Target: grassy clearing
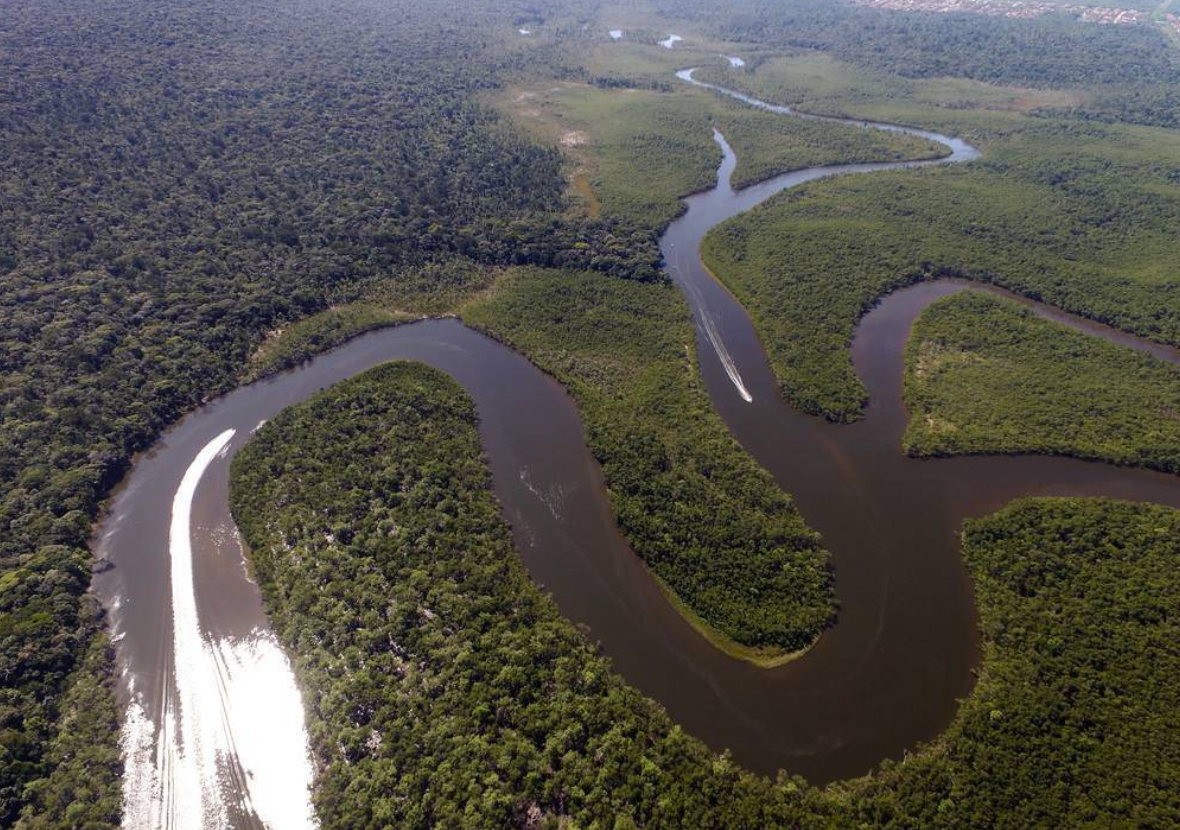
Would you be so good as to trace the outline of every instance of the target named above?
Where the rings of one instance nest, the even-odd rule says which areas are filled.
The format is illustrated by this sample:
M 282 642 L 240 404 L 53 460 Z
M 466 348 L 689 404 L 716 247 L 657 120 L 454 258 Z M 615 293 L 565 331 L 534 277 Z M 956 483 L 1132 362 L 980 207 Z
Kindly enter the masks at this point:
M 896 77 L 847 63 L 823 52 L 802 52 L 797 54 L 773 56 L 739 70 L 715 64 L 703 71 L 702 77 L 780 103 L 797 106 L 806 111 L 915 124 L 926 124 L 949 128 L 971 124 L 970 114 L 979 111 L 986 112 L 997 125 L 1020 122 L 1004 118 L 1003 113 L 1019 114 L 1046 108 L 1076 107 L 1089 99 L 1085 91 L 1005 86 L 962 78 L 917 79 Z
M 906 403 L 912 417 L 903 441 L 906 452 L 920 456 L 992 452 L 1063 454 L 1180 472 L 1180 368 L 1121 346 L 1116 346 L 1040 318 L 1015 303 L 976 293 L 963 293 L 935 303 L 918 320 L 906 353 Z
M 656 230 L 680 213 L 680 196 L 711 186 L 721 154 L 712 140 L 707 104 L 700 96 L 631 89 L 601 89 L 583 84 L 564 84 L 509 90 L 507 105 L 512 118 L 542 139 L 561 147 L 570 161 L 567 167 L 576 204 L 585 212 L 595 211 Z
M 686 42 L 678 43 L 674 49 L 653 46 L 640 40 L 643 30 L 630 30 L 629 35 L 617 42 L 597 43 L 589 45 L 578 53 L 577 60 L 593 77 L 643 82 L 654 84 L 675 84 L 674 72 L 689 66 L 720 63 L 718 52 L 727 47 L 722 44 L 714 44 L 713 48 L 696 36 L 689 34 Z
M 675 69 L 694 63 L 687 56 L 657 47 L 621 43 L 604 45 L 590 52 L 589 63 L 606 71 L 642 76 L 669 85 L 667 89 L 602 88 L 583 84 L 545 82 L 511 89 L 497 99 L 497 105 L 542 141 L 562 147 L 567 156 L 571 198 L 581 212 L 619 218 L 657 230 L 681 212 L 680 198 L 713 185 L 721 153 L 712 138 L 712 127 L 720 128 L 740 156 L 733 182 L 740 187 L 791 169 L 841 161 L 867 161 L 930 157 L 942 154 L 939 146 L 921 140 L 775 116 L 689 86 L 673 78 Z

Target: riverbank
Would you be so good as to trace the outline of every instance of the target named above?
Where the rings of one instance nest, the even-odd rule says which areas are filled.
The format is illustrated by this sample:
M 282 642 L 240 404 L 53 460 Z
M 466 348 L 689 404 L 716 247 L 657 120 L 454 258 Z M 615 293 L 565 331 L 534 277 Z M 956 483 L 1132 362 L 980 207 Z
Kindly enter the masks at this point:
M 1042 318 L 1013 301 L 968 292 L 933 304 L 918 320 L 906 351 L 905 400 L 912 417 L 901 442 L 905 452 L 921 457 L 989 453 L 1034 453 L 1069 456 L 1180 473 L 1180 368 L 1172 362 L 1097 338 Z
M 262 422 L 321 388 L 394 357 L 425 360 L 452 375 L 479 402 L 481 434 L 498 494 L 526 565 L 571 620 L 585 624 L 622 676 L 662 704 L 685 729 L 757 770 L 795 769 L 818 781 L 859 774 L 884 757 L 899 755 L 951 723 L 977 655 L 970 580 L 953 555 L 963 517 L 1066 482 L 1078 493 L 1180 500 L 1173 479 L 1050 459 L 960 459 L 927 466 L 899 456 L 895 431 L 901 393 L 884 424 L 867 417 L 863 430 L 842 430 L 783 408 L 753 329 L 735 299 L 703 271 L 694 244 L 715 223 L 807 178 L 795 173 L 737 194 L 723 187 L 690 198 L 685 216 L 670 227 L 665 242 L 680 251 L 675 279 L 698 290 L 688 296 L 699 325 L 706 314 L 753 392 L 749 401 L 736 396 L 703 339 L 698 364 L 683 354 L 691 340 L 683 307 L 674 301 L 646 341 L 632 340 L 654 313 L 651 299 L 670 287 L 534 270 L 519 292 L 499 290 L 481 300 L 490 315 L 517 329 L 507 341 L 531 349 L 583 387 L 583 408 L 621 406 L 623 432 L 591 426 L 590 441 L 619 441 L 615 455 L 599 459 L 608 481 L 625 482 L 640 497 L 650 492 L 676 512 L 656 525 L 613 484 L 610 505 L 601 499 L 603 472 L 585 450 L 587 437 L 572 403 L 527 361 L 451 320 L 428 321 L 365 334 L 297 370 L 234 392 L 181 423 L 137 475 L 184 470 L 209 433 L 247 435 Z M 667 533 L 700 528 L 725 531 L 713 502 L 706 513 L 685 512 L 682 496 L 744 481 L 725 469 L 682 462 L 714 441 L 735 447 L 721 429 L 707 442 L 695 430 L 708 421 L 708 402 L 672 436 L 678 443 L 660 444 L 660 430 L 633 413 L 663 417 L 680 410 L 665 372 L 681 372 L 694 389 L 698 368 L 714 405 L 739 439 L 825 535 L 840 576 L 841 621 L 803 658 L 767 671 L 731 658 L 708 643 L 665 601 L 657 585 L 619 536 L 616 524 Z M 864 380 L 871 393 L 887 375 L 899 389 L 902 345 L 921 304 L 909 307 L 912 317 L 890 318 L 897 304 L 892 297 L 865 320 L 884 320 L 886 340 Z M 127 632 L 119 648 L 159 657 L 158 630 L 132 621 L 153 608 L 114 602 Z M 139 511 L 154 517 L 151 499 L 167 498 L 173 488 L 165 481 L 129 488 L 111 527 Z M 719 598 L 760 611 L 742 624 L 764 625 L 806 606 L 787 593 L 790 604 L 772 605 L 735 592 Z M 773 485 L 753 492 L 738 486 L 721 506 L 739 516 L 753 504 L 790 504 Z M 107 596 L 153 596 L 151 567 L 113 557 L 116 579 L 143 581 L 133 590 Z M 605 381 L 635 384 L 617 400 L 585 394 Z M 722 581 L 750 572 L 732 568 L 751 564 L 736 557 L 718 560 L 713 571 Z M 805 557 L 802 570 L 769 573 L 785 590 L 812 572 Z M 805 536 L 772 537 L 815 541 L 792 506 L 784 529 L 804 528 Z M 213 516 L 224 515 L 224 497 L 212 492 L 204 504 Z M 230 583 L 211 582 L 204 603 L 216 603 Z M 139 540 L 126 556 L 153 547 Z M 612 307 L 604 284 L 623 302 Z M 649 363 L 653 355 L 667 355 L 667 365 Z M 118 549 L 117 532 L 105 543 Z
M 783 775 L 775 785 L 708 751 L 656 706 L 626 685 L 524 573 L 491 493 L 472 401 L 445 374 L 414 364 L 387 364 L 338 385 L 274 419 L 234 464 L 234 508 L 262 566 L 259 571 L 276 620 L 298 658 L 315 698 L 316 731 L 325 771 L 316 802 L 325 830 L 342 830 L 384 819 L 418 830 L 459 815 L 487 826 L 511 824 L 523 815 L 541 826 L 716 826 L 852 828 L 1005 823 L 1027 827 L 1119 821 L 1167 823 L 1175 805 L 1144 768 L 1168 779 L 1177 769 L 1167 753 L 1177 733 L 1173 625 L 1162 612 L 1180 593 L 1175 570 L 1180 510 L 1091 500 L 1022 501 L 966 526 L 964 553 L 979 587 L 987 659 L 979 682 L 944 736 L 873 775 L 821 790 Z M 1063 789 L 1041 785 L 1046 769 L 1070 782 Z M 1126 689 L 1112 708 L 1108 689 Z M 1127 584 L 1152 588 L 1128 595 Z M 360 513 L 352 493 L 364 493 Z
M 794 651 L 785 652 L 781 649 L 750 647 L 736 641 L 711 625 L 678 597 L 657 575 L 656 581 L 667 601 L 685 620 L 692 628 L 720 652 L 734 658 L 751 664 L 759 668 L 768 670 L 781 667 L 801 658 L 808 653 L 822 635 L 822 632 L 808 645 Z

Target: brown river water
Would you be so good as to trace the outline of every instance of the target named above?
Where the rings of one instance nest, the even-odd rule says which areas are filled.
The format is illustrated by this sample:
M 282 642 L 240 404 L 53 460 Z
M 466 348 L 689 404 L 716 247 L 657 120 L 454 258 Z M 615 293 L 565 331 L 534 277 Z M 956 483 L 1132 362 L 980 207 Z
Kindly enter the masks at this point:
M 577 411 L 565 390 L 519 355 L 452 319 L 426 321 L 366 334 L 287 373 L 243 387 L 183 418 L 138 459 L 97 528 L 95 552 L 116 566 L 94 578 L 117 642 L 125 706 L 125 828 L 314 827 L 307 791 L 313 775 L 297 688 L 288 662 L 269 627 L 227 508 L 228 461 L 261 423 L 318 391 L 390 359 L 419 360 L 451 374 L 475 400 L 497 493 L 526 567 L 568 618 L 584 625 L 627 680 L 662 704 L 685 729 L 758 773 L 785 769 L 818 783 L 861 774 L 939 734 L 971 688 L 980 650 L 971 584 L 958 552 L 962 519 L 994 511 L 1015 497 L 1034 495 L 1108 496 L 1180 506 L 1180 477 L 1061 458 L 981 457 L 919 461 L 901 455 L 898 444 L 907 419 L 901 400 L 902 350 L 914 319 L 930 302 L 959 290 L 997 290 L 949 280 L 922 284 L 893 293 L 865 317 L 857 331 L 853 359 L 872 400 L 862 423 L 836 427 L 785 406 L 753 327 L 739 303 L 699 264 L 699 243 L 708 229 L 783 190 L 823 176 L 898 168 L 898 164 L 836 166 L 797 171 L 734 193 L 728 182 L 737 159 L 718 133 L 724 156 L 716 189 L 686 199 L 688 210 L 660 240 L 670 276 L 688 298 L 697 322 L 702 372 L 715 405 L 737 439 L 792 496 L 833 555 L 840 619 L 802 659 L 765 671 L 716 651 L 673 610 L 617 529 Z M 1031 302 L 1036 312 L 1092 334 L 1180 364 L 1180 353 Z M 900 127 L 852 122 L 931 137 L 952 149 L 944 163 L 971 160 L 977 153 L 959 140 Z

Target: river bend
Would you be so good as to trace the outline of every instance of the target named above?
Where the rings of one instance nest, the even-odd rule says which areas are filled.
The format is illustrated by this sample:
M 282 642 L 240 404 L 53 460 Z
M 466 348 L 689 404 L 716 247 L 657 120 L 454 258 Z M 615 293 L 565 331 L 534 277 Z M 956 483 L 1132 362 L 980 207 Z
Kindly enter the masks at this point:
M 183 418 L 137 460 L 97 528 L 95 552 L 116 566 L 94 577 L 117 643 L 125 706 L 126 828 L 314 827 L 306 789 L 313 775 L 294 676 L 270 629 L 228 511 L 228 462 L 260 424 L 322 389 L 390 359 L 420 360 L 452 375 L 475 400 L 496 491 L 524 563 L 569 619 L 584 625 L 627 680 L 663 704 L 685 729 L 754 770 L 771 774 L 780 767 L 821 782 L 859 774 L 939 734 L 971 687 L 980 649 L 972 588 L 957 548 L 963 518 L 991 513 L 1013 498 L 1034 495 L 1108 496 L 1180 506 L 1180 478 L 1057 457 L 977 457 L 919 461 L 903 456 L 902 354 L 913 320 L 930 302 L 959 290 L 998 290 L 949 280 L 925 283 L 893 293 L 861 321 L 853 346 L 854 362 L 871 398 L 864 421 L 839 427 L 798 413 L 784 403 L 751 322 L 736 299 L 709 276 L 699 261 L 700 240 L 710 228 L 782 191 L 819 177 L 970 160 L 978 154 L 960 140 L 903 127 L 851 121 L 862 126 L 908 132 L 942 142 L 952 152 L 945 159 L 913 163 L 840 165 L 795 171 L 736 192 L 729 183 L 737 158 L 718 133 L 724 157 L 715 189 L 686 199 L 687 210 L 660 239 L 668 272 L 693 307 L 702 373 L 714 404 L 737 439 L 792 496 L 831 552 L 840 604 L 840 619 L 801 660 L 767 671 L 728 657 L 701 638 L 671 607 L 617 529 L 577 411 L 566 391 L 518 354 L 449 318 L 368 333 L 289 372 L 238 389 Z M 1179 364 L 1180 353 L 1031 302 L 1037 313 Z M 754 106 L 786 114 L 791 111 L 717 88 Z

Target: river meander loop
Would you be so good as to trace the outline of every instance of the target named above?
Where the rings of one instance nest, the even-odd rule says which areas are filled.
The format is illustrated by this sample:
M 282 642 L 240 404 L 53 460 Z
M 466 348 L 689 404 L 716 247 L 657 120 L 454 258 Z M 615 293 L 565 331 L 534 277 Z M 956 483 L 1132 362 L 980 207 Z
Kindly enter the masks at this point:
M 184 806 L 199 804 L 204 828 L 308 826 L 306 739 L 292 678 L 247 571 L 228 507 L 228 462 L 260 424 L 322 389 L 390 359 L 418 360 L 451 374 L 475 400 L 495 488 L 525 565 L 569 619 L 586 625 L 624 678 L 664 705 L 685 729 L 750 768 L 771 775 L 780 767 L 819 783 L 860 774 L 940 733 L 971 689 L 980 654 L 974 598 L 958 547 L 963 518 L 990 513 L 1016 497 L 1039 495 L 1105 496 L 1180 506 L 1180 478 L 1058 457 L 974 457 L 919 461 L 902 456 L 898 445 L 907 419 L 901 396 L 903 347 L 915 317 L 930 303 L 954 291 L 996 289 L 948 280 L 920 284 L 887 296 L 858 326 L 853 361 L 872 401 L 862 422 L 838 427 L 785 406 L 755 331 L 741 304 L 701 266 L 698 247 L 707 230 L 784 190 L 817 178 L 971 160 L 977 152 L 959 140 L 921 130 L 849 120 L 848 124 L 913 133 L 946 144 L 951 154 L 937 161 L 829 166 L 795 171 L 734 192 L 729 182 L 737 157 L 718 133 L 724 157 L 715 189 L 687 198 L 687 213 L 670 225 L 660 242 L 671 278 L 682 288 L 697 322 L 701 370 L 712 401 L 737 439 L 794 499 L 833 556 L 840 620 L 801 660 L 763 670 L 716 650 L 675 611 L 618 531 L 576 408 L 563 389 L 524 358 L 453 319 L 425 321 L 366 334 L 291 371 L 235 390 L 184 417 L 138 459 L 99 525 L 95 552 L 117 567 L 95 576 L 95 589 L 108 607 L 123 673 L 126 828 L 197 826 L 182 818 Z M 1036 312 L 1100 337 L 1180 363 L 1177 352 L 1034 303 Z M 279 690 L 266 722 L 249 697 L 254 677 Z M 218 678 L 209 694 L 199 691 L 188 664 L 192 655 Z M 715 91 L 789 117 L 806 117 L 722 88 Z M 176 582 L 178 550 L 188 571 Z M 268 778 L 251 771 L 269 768 L 285 772 Z M 281 733 L 286 741 L 268 745 L 265 735 Z M 189 526 L 189 550 L 176 540 Z

